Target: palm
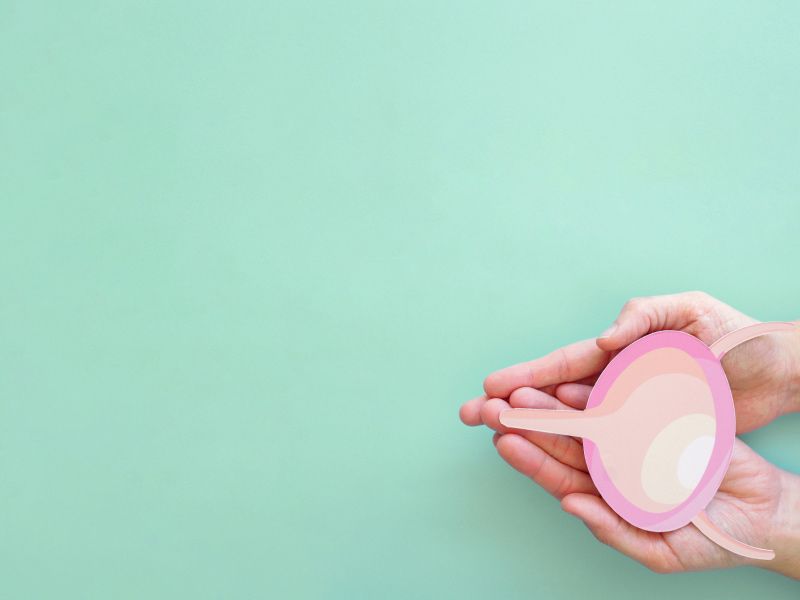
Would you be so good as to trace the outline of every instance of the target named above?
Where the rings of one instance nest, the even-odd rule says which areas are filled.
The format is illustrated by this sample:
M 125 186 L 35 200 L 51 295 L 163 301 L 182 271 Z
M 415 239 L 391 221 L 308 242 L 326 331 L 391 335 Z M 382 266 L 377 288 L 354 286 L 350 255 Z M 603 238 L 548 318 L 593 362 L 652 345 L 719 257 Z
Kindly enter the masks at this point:
M 755 546 L 769 546 L 765 536 L 777 511 L 781 487 L 780 477 L 777 470 L 753 452 L 743 443 L 737 440 L 731 464 L 719 490 L 707 510 L 715 522 L 723 523 L 735 538 L 748 541 Z M 687 526 L 674 531 L 663 533 L 647 532 L 634 527 L 611 513 L 611 509 L 607 505 L 595 507 L 595 511 L 606 510 L 605 518 L 617 522 L 617 528 L 611 536 L 630 536 L 628 553 L 639 558 L 655 571 L 664 572 L 695 570 L 744 564 L 746 560 L 727 551 L 712 542 L 693 526 Z M 615 539 L 604 540 L 613 545 Z

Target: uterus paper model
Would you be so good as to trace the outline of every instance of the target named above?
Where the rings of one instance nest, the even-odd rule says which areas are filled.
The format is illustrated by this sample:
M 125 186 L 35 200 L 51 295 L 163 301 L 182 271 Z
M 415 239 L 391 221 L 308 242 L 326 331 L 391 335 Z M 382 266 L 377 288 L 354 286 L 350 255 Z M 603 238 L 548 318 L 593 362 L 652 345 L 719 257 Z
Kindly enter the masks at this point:
M 721 363 L 723 355 L 737 345 L 762 334 L 795 328 L 795 323 L 760 323 L 734 331 L 708 346 L 692 335 L 672 330 L 653 333 L 634 342 L 613 358 L 597 379 L 584 411 L 529 409 L 520 408 L 503 411 L 499 419 L 505 427 L 582 437 L 588 471 L 601 496 L 620 517 L 643 530 L 658 532 L 672 531 L 692 523 L 711 540 L 730 551 L 749 558 L 769 560 L 775 557 L 772 550 L 753 547 L 733 538 L 709 520 L 705 510 L 720 486 L 731 459 L 735 437 L 736 423 L 732 393 Z

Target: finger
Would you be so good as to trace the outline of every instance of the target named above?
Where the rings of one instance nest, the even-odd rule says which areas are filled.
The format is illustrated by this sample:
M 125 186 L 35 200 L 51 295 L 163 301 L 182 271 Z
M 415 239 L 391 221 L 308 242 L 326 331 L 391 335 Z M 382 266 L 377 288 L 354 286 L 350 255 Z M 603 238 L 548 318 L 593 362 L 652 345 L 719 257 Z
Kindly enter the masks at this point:
M 668 329 L 682 329 L 695 320 L 711 298 L 700 292 L 688 292 L 679 294 L 634 298 L 626 303 L 612 326 L 597 338 L 597 347 L 607 351 L 623 348 L 642 336 L 652 332 Z
M 503 435 L 497 440 L 496 447 L 502 458 L 518 471 L 529 477 L 551 494 L 560 499 L 568 494 L 577 492 L 589 494 L 598 492 L 587 474 L 564 464 L 554 458 L 540 447 L 521 436 L 513 433 Z
M 504 400 L 496 398 L 492 398 L 482 405 L 481 412 L 481 421 L 488 427 L 501 434 L 511 431 L 501 424 L 499 418 L 500 413 L 510 408 L 509 404 Z
M 666 552 L 665 542 L 659 535 L 637 529 L 619 517 L 606 503 L 602 498 L 592 494 L 574 493 L 564 497 L 561 502 L 563 510 L 581 519 L 599 541 L 614 548 L 633 559 L 658 572 L 664 572 L 675 569 L 671 558 Z
M 488 396 L 493 397 L 508 398 L 511 392 L 520 387 L 542 388 L 555 384 L 578 380 L 600 372 L 608 362 L 608 354 L 598 347 L 594 340 L 584 340 L 559 349 L 541 358 L 504 368 L 489 375 L 484 382 L 484 388 Z
M 595 375 L 591 376 L 580 379 L 574 382 L 577 383 L 593 386 L 597 381 L 599 377 L 599 373 Z M 611 359 L 615 353 L 613 353 L 610 356 Z
M 513 430 L 518 434 L 535 444 L 559 461 L 573 468 L 586 472 L 587 468 L 582 444 L 573 437 L 539 432 Z M 509 400 L 510 406 L 514 408 L 528 408 L 572 410 L 556 398 L 533 388 L 520 388 L 512 393 Z
M 558 386 L 555 391 L 556 397 L 564 404 L 574 409 L 584 410 L 593 386 L 576 383 L 566 383 Z
M 557 384 L 551 384 L 551 385 L 539 387 L 540 388 L 535 388 L 551 396 L 555 396 L 555 390 L 557 386 Z
M 482 423 L 480 415 L 481 408 L 487 400 L 486 395 L 482 395 L 466 402 L 460 407 L 459 414 L 461 421 L 465 424 L 471 426 L 481 425 Z
M 561 402 L 554 396 L 536 388 L 526 387 L 522 387 L 513 391 L 509 397 L 508 404 L 514 408 L 532 408 L 556 410 L 566 410 L 571 408 Z

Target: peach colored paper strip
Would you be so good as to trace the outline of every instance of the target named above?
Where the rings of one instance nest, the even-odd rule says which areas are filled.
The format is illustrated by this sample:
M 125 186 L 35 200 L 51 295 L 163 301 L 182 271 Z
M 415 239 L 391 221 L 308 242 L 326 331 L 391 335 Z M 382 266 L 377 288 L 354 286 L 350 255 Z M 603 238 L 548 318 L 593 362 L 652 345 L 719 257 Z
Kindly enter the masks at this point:
M 791 322 L 767 322 L 765 323 L 759 323 L 741 328 L 725 335 L 715 342 L 710 347 L 711 351 L 720 359 L 729 351 L 738 345 L 756 337 L 769 333 L 794 329 L 799 324 Z
M 596 442 L 599 432 L 602 428 L 602 421 L 605 417 L 597 414 L 592 410 L 581 411 L 573 410 L 554 410 L 517 408 L 500 412 L 499 421 L 505 426 L 510 428 L 574 436 L 587 438 Z
M 691 521 L 702 533 L 712 541 L 722 547 L 738 555 L 748 558 L 760 560 L 771 560 L 775 558 L 775 551 L 751 546 L 732 537 L 727 533 L 716 526 L 709 518 L 706 512 L 702 511 Z

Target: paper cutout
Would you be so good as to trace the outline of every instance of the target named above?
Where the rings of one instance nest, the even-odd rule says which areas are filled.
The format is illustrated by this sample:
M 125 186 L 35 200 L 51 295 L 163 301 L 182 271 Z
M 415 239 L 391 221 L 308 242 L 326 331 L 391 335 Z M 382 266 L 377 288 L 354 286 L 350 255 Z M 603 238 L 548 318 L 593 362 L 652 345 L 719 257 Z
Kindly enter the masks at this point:
M 768 560 L 774 559 L 774 551 L 748 545 L 732 537 L 709 520 L 705 509 L 717 491 L 726 472 L 732 455 L 736 427 L 734 405 L 729 384 L 720 362 L 726 352 L 745 341 L 764 334 L 795 328 L 795 323 L 758 323 L 727 334 L 709 347 L 692 335 L 672 330 L 656 332 L 634 342 L 614 357 L 600 375 L 591 392 L 584 411 L 529 409 L 510 409 L 500 413 L 500 421 L 505 427 L 582 437 L 588 471 L 602 497 L 619 516 L 641 529 L 657 532 L 673 531 L 691 522 L 712 541 L 732 552 L 750 558 Z

